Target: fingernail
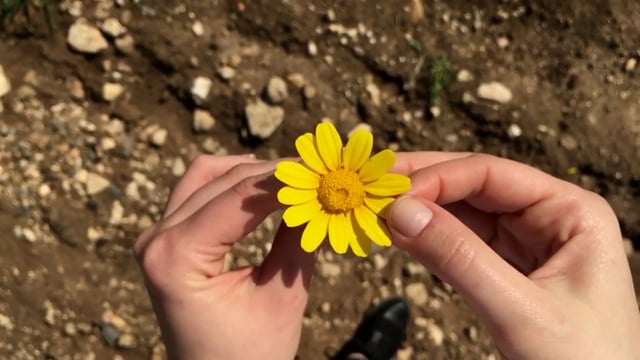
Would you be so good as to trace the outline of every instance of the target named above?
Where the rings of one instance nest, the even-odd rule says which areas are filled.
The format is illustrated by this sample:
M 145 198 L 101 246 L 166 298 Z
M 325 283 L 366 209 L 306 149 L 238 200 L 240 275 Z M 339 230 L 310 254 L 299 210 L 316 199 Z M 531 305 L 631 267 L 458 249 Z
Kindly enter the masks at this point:
M 414 198 L 408 197 L 403 197 L 396 200 L 392 207 L 388 218 L 389 226 L 404 236 L 412 238 L 417 237 L 429 223 L 433 217 L 433 212 L 420 201 Z

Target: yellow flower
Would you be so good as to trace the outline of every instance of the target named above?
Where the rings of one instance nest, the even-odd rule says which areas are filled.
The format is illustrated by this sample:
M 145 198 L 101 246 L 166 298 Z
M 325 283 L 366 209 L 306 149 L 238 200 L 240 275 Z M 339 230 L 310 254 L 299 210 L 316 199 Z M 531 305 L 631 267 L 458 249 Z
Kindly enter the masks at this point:
M 343 143 L 334 125 L 327 122 L 316 125 L 315 135 L 307 132 L 296 139 L 295 146 L 304 164 L 291 161 L 282 161 L 277 166 L 274 176 L 286 185 L 277 194 L 279 202 L 290 206 L 283 212 L 283 220 L 289 228 L 307 224 L 301 239 L 301 247 L 308 252 L 314 252 L 327 236 L 334 251 L 343 255 L 350 246 L 354 254 L 364 257 L 370 253 L 372 241 L 378 245 L 387 247 L 391 245 L 391 237 L 384 222 L 385 210 L 397 195 L 404 193 L 411 188 L 410 179 L 404 175 L 388 173 L 396 161 L 395 154 L 390 150 L 384 150 L 372 157 L 373 136 L 370 132 L 363 130 L 356 131 L 343 150 Z

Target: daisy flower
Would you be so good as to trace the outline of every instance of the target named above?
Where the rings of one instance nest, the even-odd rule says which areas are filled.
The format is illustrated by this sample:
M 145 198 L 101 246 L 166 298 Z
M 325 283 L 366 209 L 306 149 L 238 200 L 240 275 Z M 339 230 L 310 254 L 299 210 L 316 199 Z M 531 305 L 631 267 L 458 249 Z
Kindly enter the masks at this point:
M 355 132 L 345 147 L 334 125 L 328 122 L 317 124 L 315 135 L 307 132 L 296 139 L 295 146 L 303 162 L 283 161 L 278 164 L 274 176 L 286 185 L 279 190 L 277 195 L 279 202 L 289 206 L 283 213 L 283 220 L 288 227 L 295 227 L 306 224 L 301 239 L 301 247 L 307 252 L 314 252 L 328 236 L 330 245 L 337 254 L 345 254 L 350 247 L 355 255 L 363 257 L 370 254 L 372 242 L 380 246 L 387 247 L 391 245 L 391 237 L 384 221 L 386 209 L 396 196 L 408 191 L 411 187 L 410 179 L 404 175 L 388 173 L 397 159 L 392 150 L 384 150 L 371 157 L 373 137 L 369 131 L 361 130 Z

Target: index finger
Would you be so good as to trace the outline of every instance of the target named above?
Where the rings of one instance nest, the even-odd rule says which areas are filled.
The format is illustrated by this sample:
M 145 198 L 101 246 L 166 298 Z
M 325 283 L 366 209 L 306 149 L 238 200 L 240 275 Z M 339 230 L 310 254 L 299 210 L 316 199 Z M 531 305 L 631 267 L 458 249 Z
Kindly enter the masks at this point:
M 447 161 L 469 157 L 473 155 L 473 153 L 463 152 L 447 152 L 425 151 L 419 151 L 415 152 L 400 152 L 396 153 L 397 159 L 395 164 L 391 171 L 397 173 L 409 175 L 420 169 Z
M 506 159 L 484 154 L 477 154 L 439 163 L 429 167 L 418 170 L 412 175 L 412 189 L 407 193 L 422 197 L 442 205 L 463 201 L 480 210 L 492 213 L 514 212 L 528 207 L 555 194 L 571 193 L 580 188 L 572 184 L 556 178 L 530 166 Z

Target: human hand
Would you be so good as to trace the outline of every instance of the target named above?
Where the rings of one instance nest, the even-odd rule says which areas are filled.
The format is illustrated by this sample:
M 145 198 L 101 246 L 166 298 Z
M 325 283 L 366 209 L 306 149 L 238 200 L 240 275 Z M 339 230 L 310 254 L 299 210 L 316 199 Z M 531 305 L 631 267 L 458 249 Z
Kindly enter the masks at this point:
M 500 351 L 509 359 L 635 359 L 640 357 L 640 317 L 617 219 L 607 202 L 598 195 L 519 163 L 485 155 L 462 156 L 442 155 L 453 159 L 432 166 L 432 155 L 424 162 L 425 153 L 408 153 L 397 156 L 403 172 L 410 172 L 422 166 L 428 166 L 412 174 L 413 188 L 407 196 L 394 202 L 388 211 L 387 220 L 395 245 L 407 251 L 436 275 L 448 282 L 463 296 L 485 324 Z
M 275 193 L 281 185 L 271 176 L 277 162 L 263 162 L 244 156 L 200 156 L 191 166 L 172 192 L 164 215 L 160 222 L 143 233 L 135 243 L 135 252 L 144 274 L 170 359 L 293 359 L 298 347 L 304 310 L 308 297 L 308 288 L 316 257 L 300 249 L 300 231 L 282 226 L 278 229 L 271 251 L 260 266 L 222 273 L 223 259 L 234 243 L 248 234 L 268 215 L 279 208 Z

